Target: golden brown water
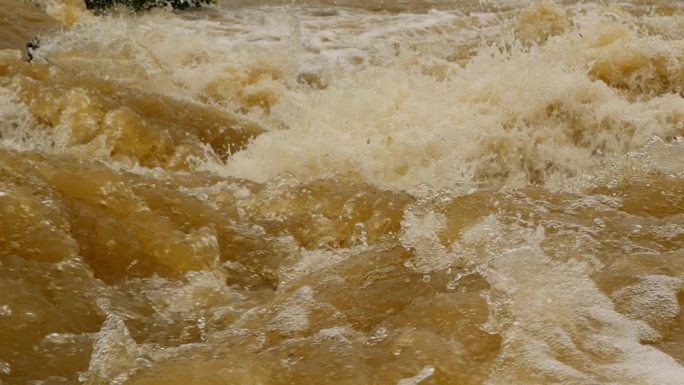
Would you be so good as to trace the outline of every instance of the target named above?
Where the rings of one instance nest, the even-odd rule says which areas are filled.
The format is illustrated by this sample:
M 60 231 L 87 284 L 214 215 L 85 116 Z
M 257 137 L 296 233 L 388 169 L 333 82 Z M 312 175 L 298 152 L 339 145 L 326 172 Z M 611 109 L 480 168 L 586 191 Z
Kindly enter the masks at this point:
M 0 384 L 216 385 L 221 384 L 629 384 L 678 385 L 684 381 L 684 7 L 665 1 L 624 2 L 619 4 L 521 1 L 225 2 L 214 8 L 177 14 L 164 10 L 136 16 L 123 10 L 111 16 L 93 16 L 77 1 L 41 1 L 38 8 L 15 0 L 0 0 L 0 36 L 0 116 Z M 20 49 L 37 34 L 42 42 L 32 63 L 24 61 Z

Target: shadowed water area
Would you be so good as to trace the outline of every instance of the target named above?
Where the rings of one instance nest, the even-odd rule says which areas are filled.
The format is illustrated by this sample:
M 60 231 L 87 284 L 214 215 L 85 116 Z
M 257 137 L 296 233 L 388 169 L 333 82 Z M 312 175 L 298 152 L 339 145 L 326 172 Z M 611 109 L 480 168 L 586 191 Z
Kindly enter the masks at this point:
M 675 1 L 592 2 L 464 1 L 220 1 L 217 6 L 180 12 L 162 9 L 136 15 L 123 8 L 96 17 L 79 0 L 0 1 L 0 385 L 131 385 L 328 384 L 467 385 L 562 384 L 682 385 L 684 376 L 684 7 Z M 38 35 L 41 45 L 26 62 L 25 43 Z

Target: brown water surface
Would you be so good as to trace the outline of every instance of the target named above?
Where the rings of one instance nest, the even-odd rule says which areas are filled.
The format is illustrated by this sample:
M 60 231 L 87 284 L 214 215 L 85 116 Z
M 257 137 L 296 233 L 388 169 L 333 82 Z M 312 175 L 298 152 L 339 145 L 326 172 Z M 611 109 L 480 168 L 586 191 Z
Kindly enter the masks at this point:
M 180 13 L 162 10 L 136 15 L 124 9 L 100 17 L 88 13 L 79 1 L 38 1 L 37 5 L 11 0 L 0 0 L 0 149 L 0 384 L 197 384 L 629 384 L 678 385 L 684 377 L 684 12 L 678 2 L 644 1 L 611 4 L 586 2 L 466 1 L 222 2 L 217 7 Z M 32 63 L 21 57 L 25 42 L 38 35 L 41 42 Z

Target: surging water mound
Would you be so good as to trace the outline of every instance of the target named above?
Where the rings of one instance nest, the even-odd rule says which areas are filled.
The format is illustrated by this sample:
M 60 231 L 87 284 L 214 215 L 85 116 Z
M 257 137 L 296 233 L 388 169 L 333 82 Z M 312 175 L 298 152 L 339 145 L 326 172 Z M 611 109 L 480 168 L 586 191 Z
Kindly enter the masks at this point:
M 0 381 L 10 384 L 335 384 L 679 384 L 684 376 L 684 151 L 682 147 L 681 10 L 670 7 L 559 6 L 547 3 L 522 9 L 495 9 L 483 15 L 444 11 L 384 14 L 345 8 L 240 8 L 227 15 L 208 12 L 181 17 L 161 12 L 136 18 L 94 18 L 66 32 L 45 38 L 34 64 L 23 63 L 17 51 L 2 51 L 0 64 Z
M 680 359 L 684 326 L 676 293 L 683 287 L 681 219 L 684 187 L 680 180 L 662 176 L 597 190 L 587 195 L 553 194 L 533 188 L 504 194 L 485 191 L 462 197 L 441 194 L 412 204 L 410 198 L 343 181 L 322 181 L 303 186 L 285 182 L 263 188 L 248 183 L 202 176 L 134 175 L 64 157 L 3 153 L 3 210 L 3 226 L 3 284 L 8 286 L 3 308 L 8 351 L 2 357 L 11 369 L 9 382 L 60 376 L 69 384 L 78 371 L 87 371 L 87 383 L 105 383 L 137 372 L 129 383 L 225 384 L 260 380 L 270 383 L 307 383 L 319 379 L 322 366 L 331 377 L 350 383 L 393 383 L 426 370 L 435 383 L 482 383 L 487 377 L 494 383 L 602 382 L 618 378 L 623 383 L 677 384 L 682 368 L 654 346 Z M 652 205 L 633 204 L 646 196 Z M 51 363 L 38 370 L 35 359 Z M 84 177 L 99 190 L 83 185 Z
M 409 189 L 421 181 L 435 187 L 476 186 L 522 186 L 528 183 L 556 185 L 580 174 L 597 161 L 641 147 L 654 135 L 670 140 L 683 135 L 681 123 L 684 107 L 679 93 L 684 83 L 683 50 L 682 41 L 664 41 L 659 37 L 641 36 L 622 23 L 589 19 L 587 25 L 550 40 L 543 46 L 524 47 L 512 46 L 509 53 L 500 53 L 498 48 L 484 48 L 460 70 L 456 70 L 445 80 L 422 76 L 405 70 L 369 68 L 341 80 L 321 92 L 305 96 L 300 113 L 285 112 L 290 130 L 271 133 L 258 138 L 250 148 L 229 160 L 227 174 L 264 181 L 281 172 L 292 172 L 302 180 L 315 179 L 328 172 L 344 172 L 352 167 L 366 179 L 387 188 Z
M 668 141 L 682 135 L 681 121 L 684 105 L 676 94 L 682 88 L 682 38 L 657 22 L 625 12 L 619 21 L 613 10 L 594 7 L 565 9 L 545 4 L 516 13 L 463 15 L 437 11 L 422 15 L 357 15 L 347 10 L 305 11 L 293 15 L 280 8 L 240 9 L 193 23 L 157 13 L 142 21 L 109 19 L 85 25 L 44 42 L 43 53 L 50 61 L 172 96 L 181 96 L 245 114 L 273 130 L 224 164 L 209 162 L 206 168 L 224 175 L 264 182 L 285 171 L 304 181 L 316 180 L 330 173 L 349 174 L 351 169 L 366 181 L 389 189 L 410 190 L 422 182 L 438 188 L 519 187 L 529 184 L 562 185 L 597 162 L 642 147 L 654 134 Z M 101 41 L 82 44 L 82 35 L 101 35 Z
M 17 92 L 18 97 L 28 108 L 37 124 L 46 125 L 35 130 L 41 138 L 30 138 L 31 133 L 23 127 L 17 127 L 21 132 L 7 133 L 26 136 L 22 140 L 54 150 L 92 155 L 100 153 L 105 158 L 131 164 L 136 163 L 148 167 L 161 167 L 172 170 L 185 169 L 193 156 L 199 158 L 208 151 L 215 157 L 225 157 L 245 145 L 247 141 L 262 131 L 259 127 L 236 116 L 208 107 L 180 101 L 99 79 L 57 66 L 24 63 L 14 51 L 5 51 L 0 59 L 0 75 L 4 86 Z M 47 145 L 45 135 L 46 128 L 52 141 Z

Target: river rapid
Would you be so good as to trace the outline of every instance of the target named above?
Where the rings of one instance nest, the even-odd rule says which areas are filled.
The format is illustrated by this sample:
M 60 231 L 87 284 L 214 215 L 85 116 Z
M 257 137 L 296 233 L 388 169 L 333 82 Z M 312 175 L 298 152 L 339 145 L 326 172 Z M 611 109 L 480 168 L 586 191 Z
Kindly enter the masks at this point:
M 160 9 L 137 15 L 120 8 L 107 15 L 93 15 L 77 0 L 0 0 L 0 245 L 0 385 L 37 385 L 422 384 L 559 384 L 682 385 L 684 379 L 684 7 L 677 2 L 647 0 L 617 2 L 448 0 L 222 1 L 216 6 L 182 12 Z M 41 43 L 27 63 L 23 44 L 37 36 Z

